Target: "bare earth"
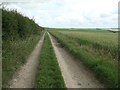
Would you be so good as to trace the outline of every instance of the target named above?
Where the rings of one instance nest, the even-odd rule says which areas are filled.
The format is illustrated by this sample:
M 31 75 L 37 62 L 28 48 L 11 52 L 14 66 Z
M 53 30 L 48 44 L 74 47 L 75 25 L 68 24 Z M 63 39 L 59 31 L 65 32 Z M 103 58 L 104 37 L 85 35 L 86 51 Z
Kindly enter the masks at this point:
M 66 51 L 61 47 L 54 37 L 52 37 L 48 32 L 48 34 L 50 37 L 52 44 L 53 47 L 58 61 L 62 74 L 63 77 L 67 88 L 104 88 L 104 84 L 103 86 L 95 77 L 93 73 L 92 74 L 90 70 L 89 72 L 89 69 L 82 64 L 83 63 L 79 61 L 81 60 L 77 60 L 74 58 Z
M 41 39 L 38 43 L 34 50 L 33 51 L 28 59 L 26 64 L 22 66 L 18 72 L 17 71 L 14 77 L 10 82 L 10 88 L 33 88 L 34 86 L 35 77 L 37 72 L 37 68 L 39 63 L 39 59 L 40 51 L 42 47 L 44 39 L 44 35 L 46 34 L 44 34 Z

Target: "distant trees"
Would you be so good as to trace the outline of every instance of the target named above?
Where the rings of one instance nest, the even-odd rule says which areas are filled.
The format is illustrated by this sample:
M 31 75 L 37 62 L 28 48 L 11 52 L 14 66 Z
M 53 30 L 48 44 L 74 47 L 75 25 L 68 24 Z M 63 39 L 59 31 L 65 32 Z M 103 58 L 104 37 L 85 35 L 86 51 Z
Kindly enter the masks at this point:
M 33 19 L 29 19 L 28 17 L 24 16 L 16 11 L 17 10 L 7 10 L 3 8 L 2 10 L 1 8 L 2 12 L 2 39 L 5 40 L 13 41 L 19 39 L 24 39 L 30 36 L 31 35 L 38 34 L 42 33 L 41 32 L 44 28 L 39 26 L 39 25 L 35 23 Z

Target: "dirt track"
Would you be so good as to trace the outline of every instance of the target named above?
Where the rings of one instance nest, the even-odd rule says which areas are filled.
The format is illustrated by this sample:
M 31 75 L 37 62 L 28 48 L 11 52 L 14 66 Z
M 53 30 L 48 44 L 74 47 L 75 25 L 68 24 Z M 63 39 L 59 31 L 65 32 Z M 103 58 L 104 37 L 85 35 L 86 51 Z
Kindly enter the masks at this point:
M 67 51 L 63 49 L 54 37 L 53 37 L 48 33 L 49 36 L 57 58 L 62 74 L 63 77 L 67 88 L 103 88 L 104 86 L 100 83 L 99 82 L 95 77 L 93 73 L 90 72 L 88 68 L 87 68 L 78 60 L 77 60 L 70 55 Z M 26 64 L 22 66 L 21 67 L 19 71 L 17 72 L 16 73 L 14 77 L 11 81 L 10 84 L 10 88 L 33 88 L 34 86 L 35 77 L 37 72 L 37 67 L 38 67 L 40 51 L 42 47 L 44 39 L 44 34 L 34 50 L 33 51 L 29 58 L 28 59 Z
M 53 47 L 58 61 L 63 77 L 67 88 L 104 88 L 104 87 L 95 77 L 93 73 L 92 74 L 90 70 L 89 72 L 89 69 L 84 66 L 79 60 L 77 60 L 74 58 L 67 52 L 61 47 L 54 37 L 53 37 L 48 33 L 50 37 L 52 44 Z
M 38 43 L 34 50 L 33 51 L 28 59 L 26 64 L 22 66 L 21 67 L 19 71 L 17 72 L 16 73 L 14 77 L 10 82 L 10 88 L 33 88 L 34 86 L 35 77 L 37 72 L 38 62 L 39 64 L 39 59 L 40 51 L 42 47 L 44 39 L 44 35 L 46 34 L 44 34 L 41 39 Z

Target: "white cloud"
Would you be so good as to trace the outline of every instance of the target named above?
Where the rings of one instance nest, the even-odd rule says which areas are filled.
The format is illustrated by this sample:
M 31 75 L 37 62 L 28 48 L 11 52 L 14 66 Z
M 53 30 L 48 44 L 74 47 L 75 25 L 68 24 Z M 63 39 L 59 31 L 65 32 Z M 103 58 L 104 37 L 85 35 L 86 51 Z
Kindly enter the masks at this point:
M 16 9 L 20 12 L 21 12 L 25 15 L 26 15 L 31 18 L 34 16 L 36 22 L 41 25 L 43 26 L 52 27 L 117 27 L 118 21 L 117 22 L 118 12 L 118 1 L 120 0 L 35 0 L 31 0 L 30 3 L 12 3 L 9 5 L 8 6 L 9 8 Z

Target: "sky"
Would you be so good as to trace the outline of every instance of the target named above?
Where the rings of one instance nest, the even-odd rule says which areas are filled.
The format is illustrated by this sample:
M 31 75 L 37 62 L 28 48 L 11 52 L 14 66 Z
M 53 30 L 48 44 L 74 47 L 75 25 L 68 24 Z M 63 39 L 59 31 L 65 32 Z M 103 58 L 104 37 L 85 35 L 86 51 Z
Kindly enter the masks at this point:
M 62 28 L 117 28 L 118 26 L 118 4 L 119 0 L 23 0 L 19 0 L 19 2 L 14 0 L 6 0 L 6 2 L 12 1 L 10 2 L 12 3 L 8 3 L 7 8 L 13 9 L 17 9 L 17 11 L 22 13 L 24 15 L 30 17 L 28 18 L 32 18 L 34 17 L 35 22 L 44 27 L 48 27 L 57 28 L 55 27 Z M 0 0 L 1 1 L 3 0 Z M 4 1 L 5 3 L 5 0 Z

